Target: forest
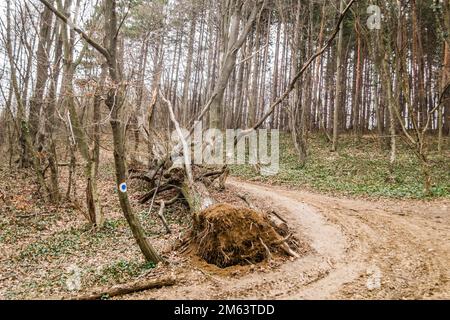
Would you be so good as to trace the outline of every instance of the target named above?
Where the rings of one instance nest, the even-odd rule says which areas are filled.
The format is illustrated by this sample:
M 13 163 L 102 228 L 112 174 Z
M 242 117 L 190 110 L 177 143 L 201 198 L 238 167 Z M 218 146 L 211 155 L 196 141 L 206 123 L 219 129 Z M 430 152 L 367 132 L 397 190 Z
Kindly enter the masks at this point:
M 3 0 L 0 4 L 0 300 L 59 299 L 90 300 L 109 299 L 450 299 L 450 0 Z

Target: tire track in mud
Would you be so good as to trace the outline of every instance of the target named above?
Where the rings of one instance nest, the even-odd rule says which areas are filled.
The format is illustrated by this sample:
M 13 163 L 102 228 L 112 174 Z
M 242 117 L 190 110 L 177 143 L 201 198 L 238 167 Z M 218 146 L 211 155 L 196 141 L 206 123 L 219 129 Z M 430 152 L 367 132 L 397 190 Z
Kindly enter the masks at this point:
M 182 272 L 182 283 L 171 288 L 165 288 L 136 295 L 131 298 L 182 299 L 355 299 L 407 299 L 450 298 L 449 280 L 450 276 L 450 218 L 445 208 L 450 207 L 447 200 L 439 202 L 391 201 L 372 201 L 332 197 L 314 193 L 229 179 L 228 187 L 263 202 L 273 208 L 286 219 L 290 228 L 299 239 L 306 238 L 313 249 L 311 253 L 270 270 L 258 270 L 235 277 L 228 277 L 192 270 Z
M 341 288 L 344 284 L 357 278 L 363 267 L 358 259 L 347 260 L 347 254 L 349 250 L 360 253 L 364 251 L 364 245 L 355 246 L 350 239 L 346 237 L 341 227 L 328 221 L 318 210 L 313 207 L 293 198 L 291 194 L 285 194 L 284 190 L 280 190 L 270 186 L 264 186 L 241 182 L 237 183 L 232 181 L 232 185 L 238 189 L 246 192 L 254 197 L 263 199 L 267 202 L 286 219 L 291 230 L 296 231 L 297 238 L 307 237 L 314 252 L 306 256 L 283 265 L 280 270 L 274 272 L 278 277 L 280 272 L 286 281 L 290 283 L 289 289 L 278 295 L 277 298 L 286 299 L 326 299 Z M 272 291 L 282 292 L 284 283 L 280 280 L 275 287 L 269 285 L 264 288 L 270 297 Z M 251 298 L 258 298 L 256 295 Z
M 256 196 L 268 197 L 274 205 L 278 204 L 286 208 L 285 214 L 300 216 L 299 221 L 304 230 L 308 230 L 308 224 L 317 219 L 317 215 L 321 216 L 328 224 L 316 224 L 312 231 L 322 233 L 328 239 L 316 238 L 320 243 L 318 253 L 337 259 L 334 267 L 327 276 L 301 289 L 297 293 L 284 296 L 288 298 L 366 298 L 399 299 L 448 298 L 450 294 L 449 282 L 450 250 L 450 230 L 448 224 L 434 222 L 420 215 L 425 211 L 439 210 L 441 206 L 448 207 L 447 203 L 443 204 L 413 202 L 409 208 L 396 208 L 396 202 L 386 202 L 342 199 L 301 191 L 286 190 L 281 187 L 265 186 L 239 181 L 232 184 Z M 330 225 L 340 229 L 341 235 L 326 232 Z M 317 209 L 320 213 L 305 209 L 304 202 Z M 343 237 L 346 242 L 346 249 L 343 255 L 341 247 Z M 315 240 L 310 233 L 303 232 L 314 244 Z M 411 214 L 405 215 L 405 211 Z

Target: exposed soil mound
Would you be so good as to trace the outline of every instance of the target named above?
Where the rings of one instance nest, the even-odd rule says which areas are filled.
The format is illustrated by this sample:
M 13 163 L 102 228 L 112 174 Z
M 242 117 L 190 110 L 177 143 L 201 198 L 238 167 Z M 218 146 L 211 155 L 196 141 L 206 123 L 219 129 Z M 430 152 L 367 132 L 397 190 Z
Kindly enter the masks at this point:
M 285 247 L 284 239 L 277 233 L 265 216 L 251 209 L 243 207 L 237 207 L 224 203 L 211 206 L 198 214 L 194 223 L 192 244 L 194 248 L 195 253 L 209 263 L 214 264 L 222 268 L 234 265 L 256 263 L 261 262 L 275 253 L 284 253 L 283 246 Z

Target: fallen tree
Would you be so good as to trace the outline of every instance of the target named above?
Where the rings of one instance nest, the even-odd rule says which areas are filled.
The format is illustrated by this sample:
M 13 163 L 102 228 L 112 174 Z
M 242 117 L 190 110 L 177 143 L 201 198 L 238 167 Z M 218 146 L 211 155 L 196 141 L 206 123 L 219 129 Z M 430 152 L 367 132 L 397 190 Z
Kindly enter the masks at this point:
M 286 254 L 293 257 L 298 258 L 298 254 L 293 250 L 289 246 L 286 242 L 290 237 L 284 238 L 276 231 L 268 217 L 252 209 L 243 207 L 237 207 L 222 203 L 208 207 L 206 210 L 200 211 L 197 215 L 197 220 L 194 224 L 190 237 L 191 243 L 191 247 L 195 253 L 209 263 L 214 264 L 220 267 L 226 267 L 239 264 L 251 264 L 260 262 L 266 259 L 271 259 L 274 253 Z
M 151 208 L 155 202 L 156 195 L 172 189 L 176 190 L 176 199 L 181 192 L 192 214 L 193 226 L 180 248 L 189 249 L 209 263 L 222 267 L 226 267 L 239 264 L 249 264 L 261 262 L 266 259 L 270 259 L 276 254 L 286 254 L 293 257 L 298 257 L 298 254 L 286 243 L 290 236 L 286 237 L 287 228 L 281 228 L 276 217 L 270 218 L 257 210 L 254 206 L 244 207 L 237 207 L 222 203 L 217 203 L 208 190 L 216 179 L 227 176 L 228 172 L 226 166 L 219 169 L 217 167 L 193 166 L 190 157 L 190 148 L 175 116 L 171 102 L 160 92 L 161 99 L 165 103 L 183 149 L 181 156 L 182 162 L 176 161 L 172 162 L 172 166 L 166 170 L 162 168 L 152 169 L 150 173 L 144 173 L 144 178 L 151 174 L 155 178 L 150 181 L 146 178 L 140 179 L 149 183 L 153 188 L 141 198 L 141 203 L 152 199 Z M 159 214 L 160 218 L 166 204 L 165 200 L 159 200 L 160 206 Z M 161 219 L 166 229 L 169 229 L 165 221 Z M 159 181 L 155 187 L 154 181 Z
M 216 203 L 208 191 L 208 187 L 219 177 L 220 185 L 224 185 L 228 172 L 226 166 L 220 170 L 198 166 L 193 170 L 190 156 L 191 150 L 176 118 L 171 103 L 160 92 L 160 96 L 167 106 L 171 120 L 175 127 L 180 141 L 169 155 L 160 157 L 160 161 L 141 178 L 148 181 L 152 187 L 151 191 L 139 199 L 143 202 L 153 199 L 152 206 L 157 194 L 175 189 L 177 193 L 176 200 L 179 192 L 184 196 L 193 214 L 194 227 L 201 222 L 201 213 Z M 125 145 L 123 133 L 123 125 L 121 121 L 121 108 L 125 98 L 125 85 L 118 68 L 117 49 L 117 35 L 121 25 L 117 25 L 116 5 L 115 1 L 105 0 L 105 32 L 108 46 L 103 46 L 91 38 L 81 29 L 74 25 L 73 30 L 81 36 L 87 43 L 98 51 L 105 59 L 108 66 L 109 77 L 113 84 L 109 90 L 105 102 L 111 112 L 111 125 L 114 143 L 114 157 L 117 187 L 127 181 L 128 175 L 125 159 Z M 356 0 L 351 0 L 345 10 L 341 13 L 333 33 L 323 47 L 310 57 L 294 76 L 285 91 L 270 107 L 268 112 L 260 118 L 252 128 L 243 131 L 235 139 L 235 144 L 255 129 L 259 128 L 290 93 L 299 79 L 315 59 L 323 54 L 333 41 L 347 12 Z M 142 252 L 148 261 L 159 262 L 161 258 L 145 238 L 145 233 L 137 216 L 133 213 L 127 193 L 119 192 L 118 194 L 121 207 L 125 217 Z M 209 110 L 217 108 L 217 101 L 222 95 L 215 90 L 196 120 L 202 121 L 204 116 Z M 66 24 L 70 24 L 68 17 L 56 9 L 46 0 L 39 0 Z M 181 155 L 184 160 L 182 167 L 178 164 L 170 165 L 176 155 Z M 245 29 L 249 29 L 253 22 L 257 9 L 254 8 Z M 230 64 L 227 68 L 222 68 L 221 73 L 228 73 L 234 64 Z M 261 245 L 269 252 L 267 245 L 262 238 Z M 231 49 L 235 54 L 239 49 L 239 45 Z M 195 123 L 188 134 L 192 135 L 195 128 Z M 235 30 L 238 25 L 235 18 L 233 24 Z M 154 186 L 155 181 L 159 181 L 158 186 Z M 288 252 L 293 251 L 289 248 L 284 249 Z
M 154 279 L 142 280 L 142 279 L 132 282 L 128 283 L 120 284 L 107 288 L 102 288 L 96 289 L 88 293 L 65 298 L 65 300 L 96 300 L 101 299 L 106 297 L 109 298 L 128 294 L 136 292 L 159 288 L 166 286 L 171 286 L 176 283 L 176 279 L 170 276 Z
M 191 158 L 191 146 L 187 143 L 188 139 L 195 129 L 195 124 L 185 137 L 177 120 L 170 100 L 165 98 L 161 90 L 159 95 L 167 108 L 170 120 L 175 128 L 179 141 L 168 155 L 160 155 L 160 160 L 155 166 L 144 173 L 134 177 L 149 182 L 151 190 L 140 198 L 142 204 L 153 198 L 152 205 L 157 194 L 176 189 L 177 198 L 181 192 L 192 213 L 193 225 L 189 238 L 186 242 L 196 247 L 195 252 L 207 261 L 222 267 L 245 262 L 250 263 L 261 261 L 272 256 L 272 250 L 279 250 L 295 257 L 299 256 L 286 244 L 290 236 L 285 221 L 280 221 L 279 217 L 264 217 L 253 209 L 233 207 L 225 204 L 218 204 L 211 195 L 208 189 L 216 179 L 220 179 L 220 184 L 224 185 L 228 170 L 226 166 L 221 168 L 193 165 Z M 340 16 L 332 34 L 323 47 L 319 48 L 305 63 L 294 76 L 283 94 L 270 106 L 269 111 L 265 114 L 250 128 L 241 132 L 235 139 L 235 144 L 254 130 L 260 127 L 290 93 L 294 88 L 296 83 L 316 58 L 322 55 L 331 44 L 338 33 L 342 22 L 346 14 L 356 0 L 351 0 Z M 201 122 L 208 111 L 215 97 L 214 93 L 196 120 Z M 168 204 L 160 199 L 160 203 Z M 160 181 L 156 187 L 155 181 Z

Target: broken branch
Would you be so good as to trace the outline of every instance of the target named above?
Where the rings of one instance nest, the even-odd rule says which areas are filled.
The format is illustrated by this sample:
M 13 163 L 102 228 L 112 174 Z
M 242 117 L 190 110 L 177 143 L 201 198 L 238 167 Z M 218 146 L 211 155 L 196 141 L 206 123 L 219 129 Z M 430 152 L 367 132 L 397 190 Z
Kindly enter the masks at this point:
M 140 280 L 129 283 L 121 284 L 113 286 L 109 288 L 98 289 L 86 294 L 67 298 L 67 300 L 96 300 L 100 299 L 104 297 L 112 297 L 119 296 L 141 291 L 167 286 L 171 286 L 176 283 L 176 279 L 170 276 L 164 278 L 145 280 Z

